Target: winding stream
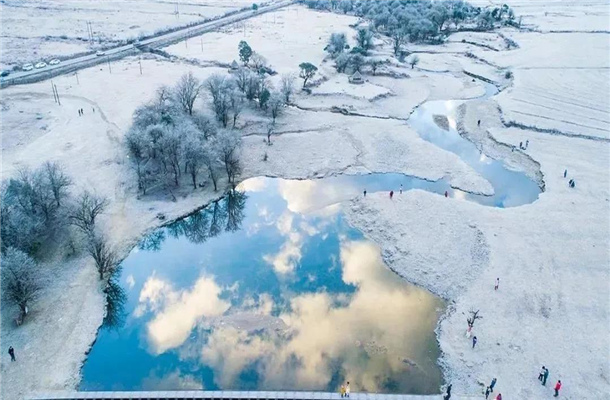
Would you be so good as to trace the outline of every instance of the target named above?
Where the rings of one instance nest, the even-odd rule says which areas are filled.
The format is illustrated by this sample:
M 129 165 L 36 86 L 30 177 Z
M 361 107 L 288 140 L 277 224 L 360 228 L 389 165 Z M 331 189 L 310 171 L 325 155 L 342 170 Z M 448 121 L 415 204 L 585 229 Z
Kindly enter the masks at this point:
M 462 138 L 455 130 L 455 112 L 460 101 L 433 101 L 422 104 L 412 115 L 408 123 L 426 140 L 456 154 L 491 183 L 496 193 L 492 196 L 481 196 L 452 189 L 445 179 L 433 182 L 398 174 L 374 174 L 299 181 L 267 178 L 247 179 L 225 197 L 198 212 L 158 230 L 144 238 L 122 263 L 122 271 L 110 284 L 108 314 L 82 370 L 81 390 L 168 390 L 172 389 L 281 390 L 336 390 L 342 381 L 350 380 L 353 391 L 437 394 L 443 378 L 437 363 L 440 351 L 433 331 L 446 305 L 439 298 L 398 278 L 383 264 L 378 248 L 345 222 L 338 202 L 369 192 L 416 188 L 473 201 L 486 206 L 509 207 L 533 202 L 541 191 L 524 173 L 513 171 L 479 153 L 474 144 Z M 450 130 L 441 129 L 433 121 L 433 115 L 446 115 Z M 488 86 L 487 97 L 495 93 Z

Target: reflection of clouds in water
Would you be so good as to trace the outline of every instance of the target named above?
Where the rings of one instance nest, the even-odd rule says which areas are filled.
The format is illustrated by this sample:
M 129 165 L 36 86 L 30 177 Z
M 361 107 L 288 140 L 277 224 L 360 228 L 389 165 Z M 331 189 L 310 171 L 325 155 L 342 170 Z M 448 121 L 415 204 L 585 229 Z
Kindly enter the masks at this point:
M 268 178 L 264 177 L 257 177 L 251 178 L 246 180 L 242 182 L 237 186 L 237 190 L 249 192 L 259 192 L 264 190 L 267 186 Z
M 143 315 L 148 310 L 155 314 L 154 318 L 147 323 L 147 339 L 152 351 L 157 355 L 183 344 L 196 324 L 201 318 L 216 316 L 223 313 L 230 307 L 229 303 L 219 298 L 221 289 L 211 277 L 200 277 L 190 290 L 174 290 L 170 284 L 152 275 L 145 283 L 139 298 L 139 304 L 135 312 L 136 317 Z
M 209 341 L 202 351 L 203 360 L 217 372 L 218 385 L 229 387 L 245 368 L 255 364 L 261 380 L 259 387 L 279 387 L 286 382 L 294 382 L 294 388 L 319 388 L 327 386 L 337 367 L 336 361 L 344 361 L 340 368 L 357 390 L 379 391 L 390 381 L 411 367 L 402 360 L 425 358 L 427 351 L 425 343 L 417 342 L 417 338 L 424 338 L 436 321 L 435 309 L 439 303 L 424 291 L 406 286 L 383 265 L 379 250 L 372 244 L 365 242 L 347 242 L 341 246 L 342 277 L 344 282 L 356 286 L 356 292 L 350 297 L 319 292 L 296 296 L 291 301 L 291 308 L 279 316 L 289 328 L 286 334 L 268 332 L 250 335 L 232 328 L 220 327 L 209 336 Z
M 153 370 L 149 375 L 149 376 L 143 379 L 141 384 L 142 390 L 149 391 L 185 390 L 204 390 L 203 385 L 201 381 L 197 380 L 197 378 L 191 375 L 183 374 L 178 370 L 159 377 Z
M 135 286 L 135 280 L 133 276 L 131 274 L 127 276 L 126 281 L 127 284 L 130 290 Z
M 280 180 L 278 187 L 279 193 L 287 203 L 287 208 L 292 212 L 301 214 L 316 210 L 343 200 L 349 199 L 358 194 L 360 190 L 345 182 L 339 182 L 335 181 L 331 183 L 320 180 L 297 181 L 295 180 Z
M 263 256 L 263 260 L 268 263 L 271 264 L 276 272 L 283 275 L 293 272 L 300 261 L 302 256 L 301 248 L 303 244 L 302 235 L 295 232 L 287 234 L 287 239 L 277 254 L 273 255 L 268 254 Z
M 303 238 L 301 234 L 293 230 L 292 226 L 294 219 L 294 214 L 286 210 L 278 219 L 276 223 L 276 227 L 281 235 L 286 237 L 286 241 L 282 246 L 279 252 L 273 255 L 271 254 L 267 254 L 262 257 L 264 261 L 272 265 L 276 273 L 283 275 L 293 272 L 300 261 L 302 256 L 301 248 L 303 244 Z

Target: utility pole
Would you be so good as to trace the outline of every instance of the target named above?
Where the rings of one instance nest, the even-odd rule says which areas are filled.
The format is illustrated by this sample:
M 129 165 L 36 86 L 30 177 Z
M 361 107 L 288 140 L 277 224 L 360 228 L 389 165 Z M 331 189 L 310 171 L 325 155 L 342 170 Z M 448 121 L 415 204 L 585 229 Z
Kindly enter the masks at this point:
M 52 81 L 51 80 L 52 91 L 54 99 L 54 102 L 57 103 L 57 99 L 54 86 Z
M 52 82 L 51 81 L 53 93 L 54 94 L 54 98 L 59 106 L 60 105 L 61 105 L 57 89 L 56 85 Z
M 110 62 L 109 57 L 108 55 L 107 57 L 107 61 L 110 74 L 112 73 L 111 70 Z
M 77 84 L 79 84 L 78 72 L 76 70 L 75 75 L 77 81 Z
M 202 37 L 200 37 L 201 46 L 201 50 L 203 54 L 204 49 L 203 48 L 203 41 Z
M 142 76 L 142 68 L 141 59 L 141 55 L 139 58 L 139 63 L 140 73 Z

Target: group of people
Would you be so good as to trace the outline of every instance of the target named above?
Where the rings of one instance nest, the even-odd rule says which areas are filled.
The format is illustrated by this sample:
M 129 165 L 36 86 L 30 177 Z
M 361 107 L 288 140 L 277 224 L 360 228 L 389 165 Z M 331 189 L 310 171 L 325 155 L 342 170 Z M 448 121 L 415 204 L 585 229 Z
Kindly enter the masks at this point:
M 525 146 L 524 144 L 523 146 L 523 142 L 520 142 L 519 146 L 521 150 L 526 150 L 528 148 L 529 144 L 529 140 L 526 140 Z
M 350 396 L 350 385 L 349 381 L 345 383 L 347 384 L 342 384 L 340 388 L 340 393 L 342 398 L 346 397 L 349 398 Z
M 575 180 L 572 178 L 571 178 L 568 183 L 569 187 L 574 188 L 575 186 Z M 565 169 L 564 172 L 563 177 L 566 178 L 567 176 L 567 169 Z
M 83 116 L 84 114 L 84 110 L 85 109 L 82 108 L 78 109 L 78 112 L 79 116 Z M 93 106 L 92 108 L 92 112 L 95 112 L 95 108 Z
M 485 393 L 485 399 L 488 399 L 490 394 L 494 392 L 493 391 L 497 381 L 498 380 L 494 377 L 491 382 L 489 386 L 487 386 Z M 496 400 L 500 400 L 503 398 L 502 397 L 501 393 L 498 393 L 497 397 L 496 395 Z
M 544 387 L 546 384 L 549 374 L 549 369 L 544 366 L 543 365 L 539 373 L 538 379 Z M 554 397 L 558 397 L 562 385 L 561 380 L 558 380 L 554 388 L 555 394 L 554 392 Z

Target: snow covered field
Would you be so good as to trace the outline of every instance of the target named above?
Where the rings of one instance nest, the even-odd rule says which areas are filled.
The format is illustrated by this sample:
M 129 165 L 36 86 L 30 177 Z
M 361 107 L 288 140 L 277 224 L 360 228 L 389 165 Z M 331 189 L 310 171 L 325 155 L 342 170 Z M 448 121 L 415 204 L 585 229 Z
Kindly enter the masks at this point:
M 78 53 L 89 50 L 121 40 L 134 39 L 140 35 L 149 34 L 164 28 L 182 26 L 207 18 L 218 16 L 243 7 L 249 7 L 255 2 L 244 0 L 196 0 L 192 1 L 124 0 L 99 1 L 93 0 L 30 0 L 26 2 L 18 0 L 5 0 L 0 5 L 2 35 L 0 43 L 3 51 L 0 67 L 5 68 L 14 65 Z M 87 22 L 90 22 L 94 40 L 90 44 Z
M 418 67 L 391 65 L 382 67 L 410 78 L 365 75 L 366 85 L 349 85 L 346 75 L 337 75 L 322 51 L 329 34 L 338 31 L 353 36 L 354 17 L 311 11 L 295 5 L 164 49 L 177 61 L 149 55 L 142 57 L 142 76 L 138 57 L 112 63 L 112 74 L 104 64 L 71 75 L 54 78 L 63 105 L 54 104 L 49 82 L 13 87 L 1 91 L 2 151 L 3 180 L 20 165 L 35 166 L 47 160 L 61 161 L 78 188 L 92 187 L 112 201 L 101 222 L 124 255 L 142 234 L 159 225 L 156 214 L 163 211 L 169 220 L 179 217 L 219 196 L 207 188 L 181 192 L 176 203 L 163 196 L 137 199 L 135 182 L 122 142 L 135 108 L 151 98 L 159 85 L 175 83 L 188 70 L 202 80 L 215 73 L 227 74 L 226 68 L 198 66 L 180 59 L 227 63 L 237 58 L 237 44 L 244 39 L 280 73 L 298 73 L 298 63 L 305 61 L 318 65 L 321 81 L 310 96 L 301 92 L 277 122 L 270 147 L 264 144 L 269 118 L 253 108 L 242 115 L 244 178 L 263 175 L 305 179 L 344 173 L 400 172 L 432 180 L 447 176 L 453 185 L 474 192 L 489 192 L 490 184 L 455 155 L 421 139 L 404 121 L 425 100 L 476 98 L 484 93 L 483 86 L 462 73 L 463 69 L 510 86 L 494 99 L 468 104 L 459 123 L 484 153 L 544 181 L 545 191 L 534 204 L 504 210 L 485 207 L 457 198 L 448 199 L 425 192 L 411 191 L 391 200 L 383 193 L 343 204 L 352 223 L 380 246 L 387 265 L 409 280 L 451 301 L 450 313 L 438 325 L 445 379 L 453 384 L 454 397 L 480 394 L 482 386 L 496 376 L 503 398 L 536 399 L 553 396 L 534 379 L 543 364 L 549 367 L 551 385 L 559 378 L 565 384 L 561 396 L 568 399 L 598 399 L 610 392 L 609 269 L 610 143 L 586 138 L 609 138 L 608 34 L 593 33 L 542 33 L 502 29 L 502 34 L 517 41 L 519 49 L 497 51 L 460 41 L 464 39 L 500 48 L 501 41 L 495 35 L 468 33 L 442 46 L 412 46 L 421 53 Z M 1 341 L 17 348 L 18 363 L 11 364 L 5 351 L 1 355 L 2 397 L 17 399 L 34 390 L 74 388 L 79 381 L 79 370 L 103 316 L 103 296 L 90 261 L 82 256 L 67 263 L 54 259 L 48 264 L 62 272 L 34 307 L 30 321 L 16 330 L 5 307 L 2 311 Z M 524 22 L 547 29 L 608 30 L 607 2 L 590 0 L 586 5 L 551 1 L 517 2 L 527 12 Z M 125 38 L 135 29 L 153 29 L 172 23 L 174 3 L 151 3 L 160 20 L 143 13 L 132 23 L 121 8 L 121 24 L 112 25 L 115 38 Z M 484 318 L 476 322 L 477 348 L 473 350 L 465 338 L 466 314 L 470 308 L 480 309 Z M 8 7 L 2 4 L 2 26 L 19 24 L 29 10 Z M 116 10 L 119 3 L 80 2 L 90 10 L 83 20 Z M 558 132 L 569 136 L 505 127 L 500 119 Z M 228 2 L 206 2 L 206 8 L 193 4 L 191 15 L 213 6 L 225 10 Z M 529 150 L 512 152 L 510 146 L 529 139 Z M 567 168 L 577 187 L 570 190 L 561 173 Z M 375 118 L 329 112 L 333 106 Z M 27 36 L 61 35 L 30 28 Z M 82 8 L 71 2 L 51 3 L 56 7 Z M 207 95 L 196 103 L 196 109 L 207 109 Z M 180 25 L 190 8 L 180 5 Z M 505 69 L 514 72 L 514 80 L 504 80 Z M 496 277 L 501 277 L 500 291 L 492 290 Z M 487 63 L 464 56 L 468 50 Z M 63 26 L 79 25 L 67 16 Z M 390 48 L 375 49 L 385 57 Z M 79 118 L 77 108 L 83 108 L 86 114 Z

